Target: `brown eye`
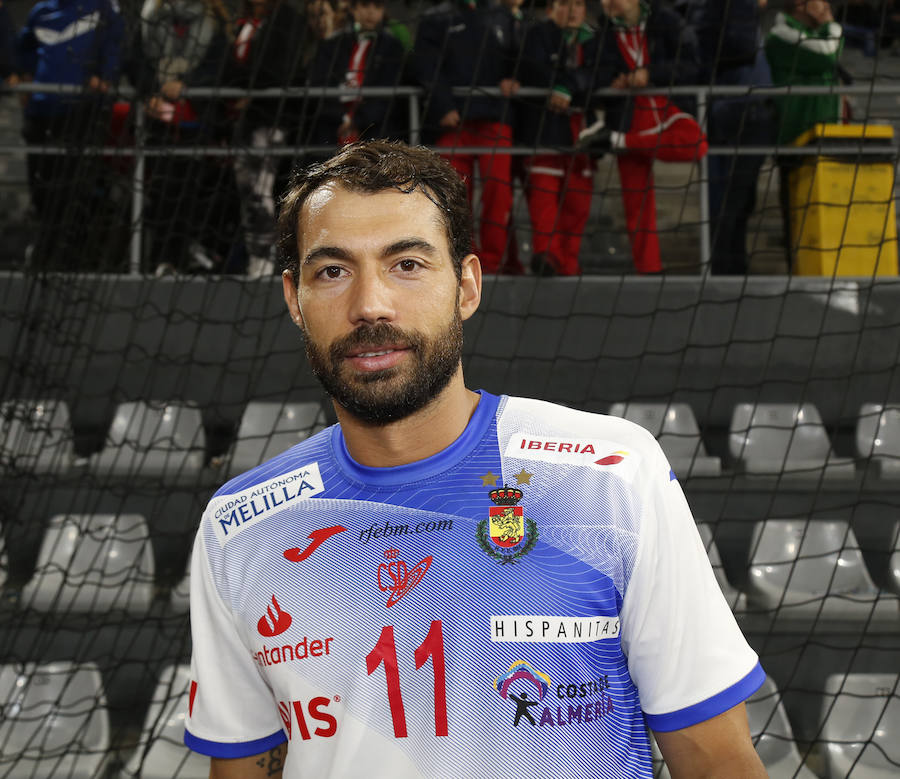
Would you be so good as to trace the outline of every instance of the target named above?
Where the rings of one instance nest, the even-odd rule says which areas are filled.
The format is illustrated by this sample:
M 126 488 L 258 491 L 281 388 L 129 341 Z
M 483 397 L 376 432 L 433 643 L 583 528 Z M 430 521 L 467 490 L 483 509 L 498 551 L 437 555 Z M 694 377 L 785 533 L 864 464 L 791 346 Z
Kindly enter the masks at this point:
M 417 269 L 419 265 L 417 261 L 410 259 L 404 259 L 399 262 L 398 266 L 401 270 L 405 272 L 409 272 L 413 271 Z

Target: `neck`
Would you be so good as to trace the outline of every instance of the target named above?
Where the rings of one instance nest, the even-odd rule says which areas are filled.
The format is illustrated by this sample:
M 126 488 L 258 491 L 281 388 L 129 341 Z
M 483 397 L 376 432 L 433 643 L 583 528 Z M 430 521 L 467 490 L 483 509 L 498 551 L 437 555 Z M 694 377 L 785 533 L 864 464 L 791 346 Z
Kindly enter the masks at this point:
M 360 420 L 335 403 L 335 409 L 349 454 L 357 462 L 363 465 L 378 467 L 394 467 L 425 459 L 448 447 L 464 432 L 481 396 L 465 388 L 461 366 L 448 385 L 431 403 L 408 417 L 386 425 L 373 425 Z
M 639 23 L 641 18 L 641 8 L 640 4 L 636 4 L 627 10 L 621 17 L 626 24 L 630 26 L 633 26 Z

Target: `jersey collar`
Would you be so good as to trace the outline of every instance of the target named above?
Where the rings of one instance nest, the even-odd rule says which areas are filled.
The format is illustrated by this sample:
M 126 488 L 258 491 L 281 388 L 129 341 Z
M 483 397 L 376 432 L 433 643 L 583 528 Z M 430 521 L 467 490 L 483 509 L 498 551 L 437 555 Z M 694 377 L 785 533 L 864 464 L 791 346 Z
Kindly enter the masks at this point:
M 478 445 L 494 419 L 500 398 L 483 390 L 477 390 L 481 398 L 463 433 L 445 449 L 425 459 L 394 467 L 380 467 L 366 466 L 356 462 L 349 454 L 340 426 L 336 426 L 332 440 L 333 454 L 339 468 L 352 480 L 374 487 L 400 486 L 423 480 L 449 470 L 468 456 Z

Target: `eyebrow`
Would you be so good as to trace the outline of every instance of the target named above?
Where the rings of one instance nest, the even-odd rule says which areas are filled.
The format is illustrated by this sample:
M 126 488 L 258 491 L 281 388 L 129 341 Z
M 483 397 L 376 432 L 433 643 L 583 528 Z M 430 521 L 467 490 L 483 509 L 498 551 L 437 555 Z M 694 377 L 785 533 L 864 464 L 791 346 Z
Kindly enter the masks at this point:
M 381 257 L 386 258 L 412 250 L 416 250 L 432 256 L 439 255 L 439 250 L 427 240 L 419 237 L 407 237 L 394 242 L 383 248 L 381 252 Z M 304 257 L 304 264 L 309 264 L 323 258 L 349 261 L 353 259 L 352 254 L 344 248 L 334 246 L 321 246 L 313 249 Z

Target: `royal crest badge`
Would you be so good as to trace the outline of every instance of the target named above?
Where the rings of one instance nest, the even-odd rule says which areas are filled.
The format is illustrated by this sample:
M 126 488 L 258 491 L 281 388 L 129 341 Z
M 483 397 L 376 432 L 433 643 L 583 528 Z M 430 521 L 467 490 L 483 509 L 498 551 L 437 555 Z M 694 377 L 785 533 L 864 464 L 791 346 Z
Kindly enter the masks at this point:
M 505 486 L 490 491 L 489 496 L 495 505 L 490 508 L 488 518 L 479 522 L 477 528 L 478 541 L 483 550 L 501 564 L 515 563 L 533 549 L 538 539 L 538 531 L 536 523 L 525 515 L 523 506 L 518 505 L 524 494 L 519 488 Z

